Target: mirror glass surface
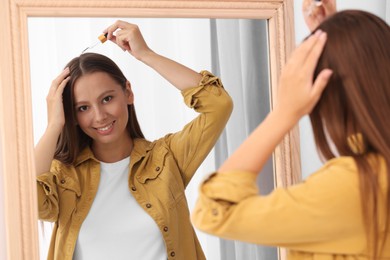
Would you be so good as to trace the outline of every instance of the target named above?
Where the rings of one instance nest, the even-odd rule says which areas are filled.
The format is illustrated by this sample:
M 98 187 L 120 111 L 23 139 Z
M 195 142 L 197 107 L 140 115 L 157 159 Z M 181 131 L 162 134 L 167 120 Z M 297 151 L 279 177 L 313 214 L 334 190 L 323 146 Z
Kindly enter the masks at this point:
M 171 18 L 119 18 L 138 25 L 149 47 L 156 52 L 181 63 L 196 71 L 207 70 L 220 77 L 225 88 L 233 98 L 234 110 L 226 128 L 217 144 L 199 169 L 186 191 L 188 203 L 191 211 L 197 197 L 197 189 L 201 180 L 220 165 L 264 118 L 270 110 L 269 83 L 269 54 L 267 20 L 243 19 Z M 31 86 L 33 113 L 34 142 L 36 143 L 45 130 L 47 122 L 46 97 L 52 81 L 71 59 L 81 54 L 83 50 L 97 42 L 97 38 L 105 28 L 115 22 L 118 18 L 74 18 L 28 17 L 28 24 Z M 178 131 L 197 114 L 185 106 L 179 91 L 172 86 L 153 70 L 122 50 L 109 40 L 104 45 L 100 43 L 86 52 L 95 52 L 108 56 L 120 67 L 130 82 L 135 96 L 135 107 L 142 130 L 148 140 L 154 140 L 168 133 Z M 207 258 L 212 260 L 223 259 L 261 259 L 277 259 L 277 252 L 275 248 L 267 248 L 230 241 L 226 241 L 198 232 L 198 236 Z M 273 188 L 274 184 L 272 160 L 270 160 L 260 176 L 258 181 L 261 193 L 266 194 Z M 44 233 L 40 226 L 40 249 L 41 259 L 46 259 L 46 255 L 51 233 L 49 224 L 44 223 Z

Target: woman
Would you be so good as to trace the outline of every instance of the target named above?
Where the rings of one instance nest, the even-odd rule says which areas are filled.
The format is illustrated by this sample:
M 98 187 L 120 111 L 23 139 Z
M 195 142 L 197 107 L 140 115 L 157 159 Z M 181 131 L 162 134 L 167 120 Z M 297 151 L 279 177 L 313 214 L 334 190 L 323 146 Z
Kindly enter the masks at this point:
M 226 238 L 289 248 L 288 259 L 390 259 L 389 219 L 390 215 L 390 116 L 390 27 L 383 21 L 374 15 L 361 11 L 345 11 L 334 14 L 323 21 L 315 31 L 292 55 L 281 76 L 277 104 L 275 108 L 233 155 L 225 161 L 216 174 L 211 175 L 201 186 L 199 199 L 192 215 L 194 225 L 205 232 Z M 302 183 L 288 188 L 278 188 L 267 196 L 260 196 L 255 182 L 257 175 L 285 134 L 306 114 L 310 114 L 317 146 L 323 158 L 328 160 L 324 166 Z
M 182 92 L 186 104 L 201 114 L 178 132 L 152 142 L 145 140 L 135 116 L 133 93 L 129 82 L 114 62 L 99 54 L 87 53 L 73 59 L 53 82 L 48 95 L 48 127 L 35 148 L 39 213 L 40 220 L 55 222 L 48 258 L 55 259 L 206 259 L 191 225 L 184 190 L 199 166 L 213 146 L 225 125 L 232 110 L 232 102 L 218 78 L 205 71 L 197 73 L 186 67 L 153 52 L 146 44 L 137 26 L 122 21 L 118 21 L 104 31 L 110 40 L 139 60 L 155 70 Z

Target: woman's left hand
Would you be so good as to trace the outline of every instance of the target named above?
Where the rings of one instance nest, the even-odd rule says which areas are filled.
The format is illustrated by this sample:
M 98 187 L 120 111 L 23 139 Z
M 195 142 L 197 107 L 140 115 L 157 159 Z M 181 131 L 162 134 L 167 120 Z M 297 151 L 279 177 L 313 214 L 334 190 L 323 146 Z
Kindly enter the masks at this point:
M 319 73 L 318 77 L 313 81 L 313 74 L 326 42 L 326 32 L 318 31 L 311 36 L 294 51 L 283 70 L 279 80 L 278 97 L 277 103 L 275 109 L 277 109 L 285 114 L 287 113 L 292 120 L 297 121 L 303 116 L 311 112 L 318 101 L 324 89 L 327 84 L 332 73 L 331 69 L 325 69 Z
M 127 51 L 138 60 L 141 60 L 144 55 L 146 55 L 152 51 L 148 46 L 145 41 L 137 25 L 125 22 L 126 21 L 118 20 L 116 22 L 103 31 L 103 33 L 107 33 L 107 39 L 113 42 L 125 51 Z

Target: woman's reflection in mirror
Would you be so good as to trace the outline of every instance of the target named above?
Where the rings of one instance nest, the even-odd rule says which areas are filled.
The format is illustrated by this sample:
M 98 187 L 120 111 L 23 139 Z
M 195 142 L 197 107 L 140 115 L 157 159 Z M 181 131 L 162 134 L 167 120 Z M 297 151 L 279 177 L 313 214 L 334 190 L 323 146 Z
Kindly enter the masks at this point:
M 154 141 L 146 140 L 137 121 L 134 105 L 134 97 L 131 84 L 112 60 L 105 56 L 93 53 L 85 53 L 71 60 L 53 82 L 47 95 L 48 123 L 46 130 L 35 147 L 39 219 L 55 223 L 47 259 L 148 259 L 153 260 L 176 259 L 206 259 L 189 219 L 189 211 L 184 191 L 199 166 L 213 147 L 227 122 L 232 110 L 232 101 L 217 77 L 206 71 L 198 73 L 151 50 L 146 43 L 137 25 L 127 23 L 119 20 L 103 31 L 110 40 L 132 56 L 150 67 L 181 91 L 186 105 L 200 114 L 178 132 L 168 134 Z

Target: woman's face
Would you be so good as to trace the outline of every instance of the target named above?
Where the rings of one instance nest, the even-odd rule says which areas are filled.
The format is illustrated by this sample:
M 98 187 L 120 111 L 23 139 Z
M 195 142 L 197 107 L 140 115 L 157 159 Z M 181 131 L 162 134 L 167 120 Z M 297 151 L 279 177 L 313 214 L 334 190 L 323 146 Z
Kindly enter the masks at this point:
M 74 86 L 74 100 L 77 122 L 80 127 L 88 136 L 92 138 L 95 145 L 102 146 L 112 145 L 117 146 L 125 143 L 130 137 L 126 129 L 128 118 L 128 105 L 133 103 L 133 95 L 130 88 L 130 84 L 128 82 L 125 90 L 105 72 L 96 72 L 84 75 L 77 80 Z

